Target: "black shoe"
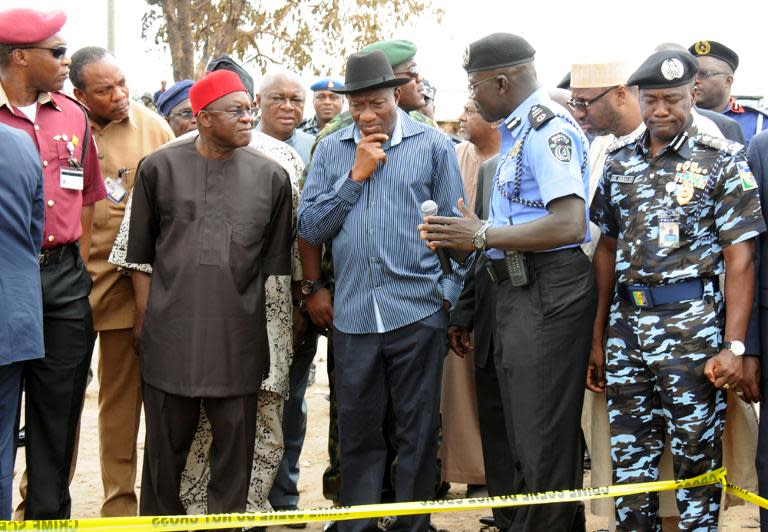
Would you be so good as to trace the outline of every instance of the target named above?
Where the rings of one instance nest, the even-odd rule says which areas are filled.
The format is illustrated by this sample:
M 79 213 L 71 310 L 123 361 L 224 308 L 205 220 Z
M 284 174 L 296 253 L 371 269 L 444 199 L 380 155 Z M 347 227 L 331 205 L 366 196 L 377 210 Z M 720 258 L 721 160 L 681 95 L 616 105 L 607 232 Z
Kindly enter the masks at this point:
M 494 517 L 491 515 L 492 516 L 481 517 L 478 521 L 483 525 L 489 527 L 495 527 L 496 526 Z
M 274 510 L 279 511 L 295 511 L 299 510 L 298 506 L 294 505 L 290 505 L 288 506 L 283 506 L 273 507 Z M 307 527 L 307 522 L 301 523 L 297 522 L 295 523 L 290 523 L 283 525 L 289 528 L 296 529 L 303 529 Z
M 335 521 L 329 521 L 331 522 L 324 523 L 322 528 L 323 532 L 337 532 L 338 530 L 337 522 Z

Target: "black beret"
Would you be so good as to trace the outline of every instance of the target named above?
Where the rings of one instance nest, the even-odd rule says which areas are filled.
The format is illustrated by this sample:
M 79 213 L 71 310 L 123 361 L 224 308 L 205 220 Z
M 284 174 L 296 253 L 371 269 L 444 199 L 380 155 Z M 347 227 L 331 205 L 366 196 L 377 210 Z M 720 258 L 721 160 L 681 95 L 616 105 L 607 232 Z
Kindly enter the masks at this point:
M 667 50 L 657 52 L 648 57 L 641 65 L 629 78 L 627 82 L 627 86 L 637 86 L 641 89 L 656 89 L 677 87 L 692 82 L 698 67 L 697 63 L 691 54 L 683 51 Z
M 468 73 L 518 65 L 534 61 L 535 50 L 526 40 L 519 36 L 506 33 L 494 33 L 468 45 L 464 52 L 463 67 Z
M 707 56 L 716 58 L 721 60 L 728 64 L 734 72 L 735 72 L 739 64 L 739 56 L 733 50 L 718 42 L 714 41 L 699 40 L 688 48 L 689 52 L 696 56 Z
M 571 72 L 569 71 L 562 79 L 557 85 L 557 88 L 562 89 L 570 90 L 571 82 Z
M 233 72 L 239 76 L 249 95 L 253 98 L 254 94 L 254 84 L 253 79 L 245 69 L 227 54 L 222 54 L 221 56 L 210 61 L 206 68 L 207 73 L 219 70 L 228 70 Z

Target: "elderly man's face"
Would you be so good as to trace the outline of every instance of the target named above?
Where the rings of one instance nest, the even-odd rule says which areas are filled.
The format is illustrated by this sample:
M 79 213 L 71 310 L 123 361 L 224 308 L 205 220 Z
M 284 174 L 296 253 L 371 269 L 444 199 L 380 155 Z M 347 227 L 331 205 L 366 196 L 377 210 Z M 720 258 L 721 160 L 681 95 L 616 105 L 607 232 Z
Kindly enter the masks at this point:
M 76 89 L 76 95 L 89 109 L 89 114 L 98 122 L 108 123 L 114 121 L 120 121 L 128 117 L 130 101 L 128 88 L 125 77 L 112 56 L 106 56 L 98 60 L 84 66 L 82 70 L 82 80 L 83 86 L 82 90 Z
M 642 118 L 651 135 L 660 141 L 668 142 L 684 130 L 690 120 L 693 97 L 691 84 L 679 87 L 664 89 L 640 89 L 640 103 Z
M 332 92 L 327 90 L 321 90 L 314 93 L 313 100 L 314 108 L 319 121 L 326 123 L 340 113 L 343 105 L 343 101 L 341 95 Z
M 61 90 L 68 77 L 70 60 L 66 53 L 66 42 L 58 33 L 43 41 L 29 45 L 19 46 L 19 52 L 22 53 L 28 65 L 28 80 L 30 85 L 39 91 L 50 92 Z
M 252 128 L 252 102 L 247 92 L 242 91 L 225 95 L 211 103 L 198 113 L 197 120 L 198 128 L 201 135 L 211 142 L 226 149 L 232 149 L 246 146 L 250 143 Z
M 305 100 L 304 90 L 297 81 L 285 78 L 279 77 L 257 97 L 261 110 L 261 127 L 264 133 L 283 141 L 289 139 L 302 119 Z
M 391 136 L 397 119 L 397 112 L 399 96 L 399 88 L 382 88 L 348 95 L 348 103 L 351 116 L 363 135 L 366 136 L 377 133 L 383 133 Z
M 419 67 L 413 59 L 392 68 L 395 75 L 400 78 L 409 78 L 410 82 L 399 87 L 400 91 L 399 107 L 408 112 L 421 109 L 426 103 L 425 97 L 426 93 L 423 84 L 423 78 L 419 71 Z
M 493 128 L 492 124 L 484 120 L 479 114 L 476 106 L 473 100 L 469 100 L 465 103 L 462 114 L 459 117 L 459 134 L 463 140 L 471 142 L 488 135 Z
M 167 120 L 176 137 L 178 137 L 186 133 L 197 129 L 196 120 L 192 112 L 191 104 L 189 99 L 186 99 L 175 106 L 169 114 Z

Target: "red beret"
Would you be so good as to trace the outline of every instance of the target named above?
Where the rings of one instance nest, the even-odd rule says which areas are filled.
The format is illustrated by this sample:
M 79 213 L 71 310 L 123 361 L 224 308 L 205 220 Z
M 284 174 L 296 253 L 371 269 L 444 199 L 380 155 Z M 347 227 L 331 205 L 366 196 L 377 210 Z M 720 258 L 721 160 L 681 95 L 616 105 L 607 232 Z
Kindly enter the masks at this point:
M 190 90 L 189 97 L 193 113 L 195 115 L 210 103 L 226 95 L 234 92 L 247 91 L 239 76 L 233 72 L 228 70 L 218 70 L 209 73 L 203 78 L 195 83 Z
M 44 12 L 26 8 L 18 8 L 0 11 L 0 43 L 10 45 L 33 44 L 45 40 L 59 32 L 67 19 L 66 14 L 60 10 Z

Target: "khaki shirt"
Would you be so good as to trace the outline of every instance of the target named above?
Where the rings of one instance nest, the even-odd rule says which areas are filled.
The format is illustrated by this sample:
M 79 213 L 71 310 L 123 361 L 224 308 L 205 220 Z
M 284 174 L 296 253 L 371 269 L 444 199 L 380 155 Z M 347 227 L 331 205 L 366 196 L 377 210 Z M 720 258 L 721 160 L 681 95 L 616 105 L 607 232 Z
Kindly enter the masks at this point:
M 94 225 L 88 269 L 93 279 L 93 287 L 90 295 L 95 331 L 131 328 L 134 322 L 134 295 L 130 277 L 118 271 L 117 267 L 107 262 L 109 255 L 122 220 L 128 196 L 127 192 L 117 205 L 109 197 L 95 203 Z M 123 121 L 111 123 L 102 128 L 91 122 L 102 173 L 105 178 L 117 179 L 119 172 L 122 176 L 122 184 L 128 193 L 132 189 L 138 164 L 145 156 L 174 138 L 172 130 L 161 116 L 141 105 L 132 103 L 127 118 Z

